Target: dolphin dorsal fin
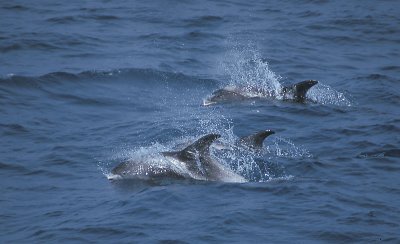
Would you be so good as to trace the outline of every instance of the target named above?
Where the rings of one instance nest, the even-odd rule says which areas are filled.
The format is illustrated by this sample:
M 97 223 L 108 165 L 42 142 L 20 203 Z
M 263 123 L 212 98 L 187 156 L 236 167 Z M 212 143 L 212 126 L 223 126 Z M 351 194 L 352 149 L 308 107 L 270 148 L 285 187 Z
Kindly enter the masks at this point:
M 264 141 L 266 137 L 275 133 L 274 131 L 268 130 L 263 130 L 251 135 L 240 138 L 239 141 L 241 143 L 248 147 L 255 149 L 261 149 Z
M 282 91 L 283 91 L 284 94 L 292 94 L 294 100 L 300 102 L 304 102 L 305 98 L 306 98 L 306 94 L 309 89 L 318 83 L 318 81 L 314 80 L 307 80 L 288 86 L 284 87 Z
M 199 157 L 205 157 L 209 156 L 209 148 L 212 143 L 217 139 L 221 137 L 219 134 L 209 134 L 202 137 L 182 150 L 181 151 L 173 152 L 165 152 L 161 153 L 165 156 L 167 156 L 174 157 L 182 161 L 186 161 L 197 158 L 196 157 L 196 153 L 197 155 L 198 153 Z
M 209 154 L 209 148 L 213 142 L 217 139 L 221 137 L 219 134 L 209 134 L 202 137 L 181 151 L 182 152 L 179 152 L 184 154 L 189 153 L 193 154 L 193 153 L 197 152 L 200 154 Z

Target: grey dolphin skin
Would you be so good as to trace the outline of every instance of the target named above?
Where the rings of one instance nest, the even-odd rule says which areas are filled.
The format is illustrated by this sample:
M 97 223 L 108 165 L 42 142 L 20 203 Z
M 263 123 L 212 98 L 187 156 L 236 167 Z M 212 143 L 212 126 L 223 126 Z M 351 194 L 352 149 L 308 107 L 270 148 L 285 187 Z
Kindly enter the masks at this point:
M 145 161 L 134 161 L 132 160 L 121 163 L 111 170 L 112 175 L 108 177 L 110 180 L 119 179 L 138 179 L 143 180 L 164 179 L 184 179 L 184 177 L 170 167 L 157 167 L 152 165 Z
M 121 178 L 125 178 L 130 175 L 135 178 L 143 179 L 160 178 L 174 178 L 178 179 L 185 178 L 191 178 L 199 180 L 219 181 L 230 182 L 247 182 L 244 178 L 216 161 L 210 154 L 210 145 L 221 136 L 217 134 L 209 134 L 202 137 L 182 150 L 173 152 L 162 152 L 161 154 L 172 163 L 173 166 L 169 167 L 158 168 L 150 165 L 145 162 L 135 162 L 129 161 L 120 164 L 113 169 L 111 173 Z
M 216 162 L 210 154 L 210 145 L 217 139 L 221 136 L 217 134 L 210 134 L 200 138 L 195 142 L 184 149 L 180 151 L 174 152 L 163 152 L 162 154 L 166 157 L 184 163 L 192 178 L 202 180 L 216 181 L 235 182 L 247 182 L 244 178 L 223 165 Z
M 245 94 L 249 90 L 237 88 L 233 89 L 223 88 L 217 90 L 213 92 L 211 96 L 204 101 L 203 105 L 205 106 L 222 102 L 237 101 L 245 100 L 253 97 Z M 319 82 L 315 80 L 307 80 L 292 85 L 283 87 L 279 93 L 283 100 L 289 100 L 302 103 L 306 100 L 306 94 L 309 89 Z M 273 98 L 270 93 L 257 89 L 256 92 L 261 95 L 254 96 L 261 98 L 265 97 L 266 98 Z
M 306 94 L 310 88 L 317 84 L 319 82 L 315 80 L 307 80 L 295 84 L 290 86 L 283 87 L 282 92 L 281 92 L 285 100 L 293 100 L 297 102 L 304 102 L 306 98 Z

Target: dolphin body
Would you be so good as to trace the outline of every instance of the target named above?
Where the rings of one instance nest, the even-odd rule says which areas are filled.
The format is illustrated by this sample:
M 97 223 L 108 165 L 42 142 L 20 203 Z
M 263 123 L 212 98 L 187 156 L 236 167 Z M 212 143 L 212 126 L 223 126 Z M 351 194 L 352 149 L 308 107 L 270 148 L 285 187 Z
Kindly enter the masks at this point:
M 257 97 L 260 98 L 271 98 L 278 97 L 273 95 L 269 92 L 261 89 L 248 89 L 238 88 L 227 87 L 214 91 L 210 97 L 204 100 L 203 105 L 205 106 L 223 102 L 235 101 L 239 101 Z M 289 100 L 302 103 L 306 100 L 306 94 L 309 89 L 319 82 L 315 80 L 307 80 L 292 85 L 283 87 L 278 94 L 284 100 Z M 249 95 L 248 92 L 256 94 L 257 95 Z
M 202 137 L 182 150 L 178 151 L 162 152 L 161 155 L 171 163 L 157 165 L 144 161 L 130 161 L 124 162 L 116 166 L 111 172 L 112 176 L 108 179 L 141 179 L 145 180 L 152 179 L 183 179 L 187 178 L 191 179 L 211 181 L 236 182 L 247 182 L 247 180 L 227 167 L 217 162 L 210 153 L 210 147 L 214 141 L 221 137 L 217 134 L 209 134 Z M 251 149 L 260 149 L 265 138 L 275 132 L 268 130 L 263 130 L 252 135 L 240 138 L 236 143 Z
M 202 137 L 182 150 L 180 151 L 162 152 L 161 154 L 169 163 L 161 165 L 155 165 L 145 161 L 130 161 L 124 162 L 118 165 L 111 171 L 112 176 L 108 179 L 183 179 L 187 178 L 191 179 L 213 181 L 236 182 L 247 182 L 247 180 L 230 169 L 219 163 L 210 155 L 210 145 L 221 136 L 217 134 L 209 134 Z
M 172 152 L 163 152 L 162 154 L 169 160 L 177 164 L 180 164 L 187 169 L 188 174 L 191 178 L 199 180 L 217 181 L 232 182 L 246 182 L 247 180 L 242 177 L 234 172 L 230 169 L 219 163 L 211 156 L 210 151 L 210 147 L 213 142 L 221 136 L 217 134 L 210 134 L 200 138 L 195 142 L 184 149 L 180 151 Z

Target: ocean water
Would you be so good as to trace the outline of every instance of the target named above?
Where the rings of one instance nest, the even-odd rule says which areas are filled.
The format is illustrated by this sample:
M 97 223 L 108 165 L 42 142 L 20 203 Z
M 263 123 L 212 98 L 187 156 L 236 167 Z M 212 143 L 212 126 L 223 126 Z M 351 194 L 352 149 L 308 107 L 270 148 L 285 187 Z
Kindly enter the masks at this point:
M 87 242 L 142 243 L 289 243 L 354 242 L 365 243 L 385 241 L 391 243 L 400 243 L 400 2 L 395 0 L 372 1 L 307 0 L 285 1 L 76 1 L 13 1 L 0 2 L 0 242 L 5 243 Z M 267 128 L 276 132 L 266 139 L 261 153 L 237 150 L 222 152 L 212 149 L 213 157 L 249 181 L 240 183 L 189 180 L 111 180 L 107 178 L 113 167 L 126 160 L 139 159 L 156 160 L 162 151 L 167 151 L 211 133 L 218 133 L 227 145 L 242 137 Z M 319 80 L 319 84 L 312 88 L 305 104 L 272 99 L 253 99 L 202 107 L 204 100 L 215 90 L 228 85 L 255 86 L 271 90 L 307 79 Z

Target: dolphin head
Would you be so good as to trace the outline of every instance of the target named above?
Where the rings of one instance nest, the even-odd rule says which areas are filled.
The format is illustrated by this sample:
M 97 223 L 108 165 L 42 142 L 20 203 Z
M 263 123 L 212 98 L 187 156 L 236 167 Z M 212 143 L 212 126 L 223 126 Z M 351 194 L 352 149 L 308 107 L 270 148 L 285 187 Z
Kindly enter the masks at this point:
M 128 162 L 124 162 L 122 163 L 121 163 L 114 168 L 112 169 L 111 173 L 114 175 L 118 175 L 122 177 L 129 174 L 131 172 L 132 168 L 132 164 Z
M 229 89 L 223 88 L 224 89 L 219 89 L 213 92 L 211 96 L 204 100 L 203 105 L 206 106 L 218 103 L 235 100 L 242 100 L 244 97 L 244 95 Z

